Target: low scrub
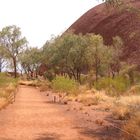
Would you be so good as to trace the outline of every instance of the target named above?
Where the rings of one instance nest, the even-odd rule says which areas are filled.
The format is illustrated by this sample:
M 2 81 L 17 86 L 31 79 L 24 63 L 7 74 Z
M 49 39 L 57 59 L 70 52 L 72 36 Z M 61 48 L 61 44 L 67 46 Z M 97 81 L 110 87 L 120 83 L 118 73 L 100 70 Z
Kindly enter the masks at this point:
M 3 105 L 7 105 L 9 103 L 13 101 L 14 97 L 13 98 L 14 93 L 17 88 L 18 84 L 17 80 L 18 82 L 18 80 L 13 78 L 9 76 L 4 73 L 1 73 L 0 76 L 0 108 L 4 107 L 3 106 Z
M 131 111 L 129 107 L 120 105 L 121 106 L 118 106 L 114 107 L 113 112 L 113 117 L 118 120 L 126 120 L 130 118 L 131 112 Z
M 91 89 L 89 93 L 89 91 L 87 92 L 84 93 L 86 94 L 82 94 L 77 97 L 81 103 L 82 102 L 84 105 L 89 105 L 87 106 L 94 105 L 98 105 L 100 103 L 104 102 L 108 102 L 109 101 L 110 102 L 109 98 L 110 100 L 110 98 L 103 93 L 98 92 L 94 93 L 93 93 Z
M 6 73 L 1 73 L 0 76 L 0 87 L 3 87 L 1 88 L 9 86 L 9 84 L 11 84 L 15 86 L 17 86 L 17 83 L 18 79 L 15 79 L 11 77 L 6 75 Z
M 82 102 L 84 105 L 89 106 L 94 105 L 98 105 L 100 101 L 101 100 L 99 96 L 94 96 L 96 97 L 91 97 L 83 98 L 79 101 Z
M 68 95 L 73 94 L 71 95 L 76 95 L 78 91 L 78 84 L 75 80 L 67 78 L 61 76 L 57 76 L 52 82 L 52 87 L 55 91 L 60 92 L 64 92 L 68 94 Z
M 55 72 L 54 74 L 53 70 L 48 70 L 48 71 L 44 73 L 44 77 L 50 81 L 52 81 L 55 77 Z
M 115 119 L 123 120 L 127 120 L 133 116 L 136 112 L 139 112 L 140 108 L 140 96 L 121 96 L 121 97 L 117 99 L 114 103 L 113 111 L 113 115 Z
M 127 106 L 132 109 L 135 110 L 139 109 L 140 107 L 140 96 L 136 95 L 138 96 L 135 95 L 131 96 L 133 95 L 129 96 L 122 96 L 116 100 L 116 103 L 115 101 L 116 106 L 120 106 L 119 105 L 123 106 Z
M 116 77 L 112 79 L 113 78 L 110 78 L 106 77 L 108 78 L 103 78 L 99 80 L 99 81 L 94 84 L 95 88 L 98 90 L 106 90 L 106 93 L 111 96 L 117 96 L 121 95 L 130 87 L 130 83 L 128 79 L 125 78 L 120 76 L 121 77 Z
M 41 92 L 45 91 L 50 90 L 51 86 L 51 83 L 49 81 L 45 80 L 46 81 L 41 81 L 39 87 Z
M 134 117 L 130 117 L 132 118 L 128 120 L 124 126 L 123 129 L 129 133 L 130 134 L 126 134 L 125 137 L 125 139 L 130 140 L 140 140 L 140 112 L 137 112 L 137 113 L 132 116 Z
M 133 95 L 140 95 L 140 84 L 138 84 L 133 86 L 132 86 L 128 92 L 128 94 Z

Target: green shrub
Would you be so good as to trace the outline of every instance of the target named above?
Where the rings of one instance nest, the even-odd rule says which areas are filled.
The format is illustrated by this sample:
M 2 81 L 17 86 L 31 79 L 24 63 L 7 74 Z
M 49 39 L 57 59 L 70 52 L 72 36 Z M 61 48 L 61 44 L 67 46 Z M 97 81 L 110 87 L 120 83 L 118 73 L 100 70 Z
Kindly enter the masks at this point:
M 114 78 L 113 79 L 108 77 L 100 79 L 97 83 L 96 81 L 94 85 L 97 90 L 100 90 L 105 89 L 109 95 L 113 96 L 117 96 L 125 92 L 130 86 L 130 81 L 124 77 L 120 76 Z
M 125 133 L 124 136 L 125 136 L 124 139 L 131 140 L 139 140 L 140 138 L 140 112 L 136 112 L 128 121 L 127 120 L 123 127 L 124 130 L 130 134 L 131 135 L 129 135 Z
M 140 73 L 138 72 L 134 72 L 134 80 L 135 84 L 136 84 L 140 83 Z
M 55 77 L 55 75 L 53 71 L 49 70 L 50 71 L 45 72 L 44 77 L 48 79 L 50 81 L 52 81 Z
M 0 98 L 8 98 L 6 97 L 10 95 L 9 94 L 15 90 L 18 84 L 18 79 L 15 79 L 9 76 L 5 73 L 0 73 L 0 91 L 1 89 L 0 94 Z
M 130 90 L 127 92 L 131 94 L 129 95 L 135 95 L 133 94 L 140 95 L 140 84 L 135 84 L 137 85 L 132 86 Z
M 0 73 L 0 87 L 6 87 L 10 84 L 12 83 L 12 84 L 16 86 L 17 84 L 18 79 L 16 79 L 6 75 L 6 73 Z
M 82 85 L 87 84 L 87 75 L 81 74 L 81 83 Z
M 77 94 L 78 87 L 78 83 L 74 80 L 60 76 L 57 76 L 52 82 L 52 88 L 57 91 L 62 92 L 66 92 L 68 94 L 75 94 L 73 95 Z

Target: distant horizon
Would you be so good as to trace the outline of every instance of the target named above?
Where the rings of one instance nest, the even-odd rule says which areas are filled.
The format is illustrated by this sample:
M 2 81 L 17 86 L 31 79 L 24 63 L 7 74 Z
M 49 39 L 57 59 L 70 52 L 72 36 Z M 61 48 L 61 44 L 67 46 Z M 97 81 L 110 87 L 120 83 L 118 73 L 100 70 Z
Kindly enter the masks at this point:
M 39 48 L 43 46 L 48 39 L 49 41 L 52 35 L 56 36 L 62 33 L 72 25 L 77 19 L 90 9 L 95 6 L 101 3 L 101 1 L 99 0 L 88 0 L 90 1 L 85 0 L 81 1 L 82 0 L 73 0 L 69 1 L 61 0 L 57 1 L 51 0 L 35 0 L 37 1 L 29 0 L 11 0 L 13 1 L 5 0 L 0 0 L 2 6 L 0 10 L 0 16 L 1 20 L 0 25 L 0 31 L 3 27 L 11 25 L 15 25 L 21 28 L 22 35 L 26 37 L 28 41 L 30 46 L 35 47 L 39 47 Z

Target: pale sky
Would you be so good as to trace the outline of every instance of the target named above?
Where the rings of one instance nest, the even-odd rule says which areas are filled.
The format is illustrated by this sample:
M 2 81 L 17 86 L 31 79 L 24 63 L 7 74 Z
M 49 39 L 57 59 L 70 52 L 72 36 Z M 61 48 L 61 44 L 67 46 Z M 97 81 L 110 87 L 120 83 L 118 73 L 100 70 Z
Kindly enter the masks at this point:
M 22 34 L 26 37 L 29 42 L 30 46 L 35 47 L 42 47 L 46 41 L 50 39 L 52 35 L 56 35 L 55 36 L 63 32 L 84 13 L 99 3 L 100 0 L 0 0 L 0 6 L 1 4 L 0 11 L 0 29 L 1 29 L 6 26 L 12 25 L 16 25 L 21 28 Z

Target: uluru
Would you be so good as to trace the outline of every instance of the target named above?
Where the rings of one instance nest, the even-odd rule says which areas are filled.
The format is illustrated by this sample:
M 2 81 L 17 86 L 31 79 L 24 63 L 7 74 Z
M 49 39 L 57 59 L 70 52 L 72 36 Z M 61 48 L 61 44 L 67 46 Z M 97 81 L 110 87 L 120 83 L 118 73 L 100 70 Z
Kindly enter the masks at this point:
M 83 33 L 81 34 L 92 33 L 99 34 L 103 36 L 105 43 L 105 44 L 110 45 L 112 42 L 112 38 L 116 36 L 120 36 L 124 42 L 123 54 L 123 58 L 129 62 L 138 64 L 140 59 L 139 55 L 140 51 L 140 0 L 123 0 L 123 4 L 119 7 L 117 7 L 103 3 L 93 8 L 88 11 L 83 15 L 73 24 L 71 26 L 68 30 L 73 30 L 75 34 Z

